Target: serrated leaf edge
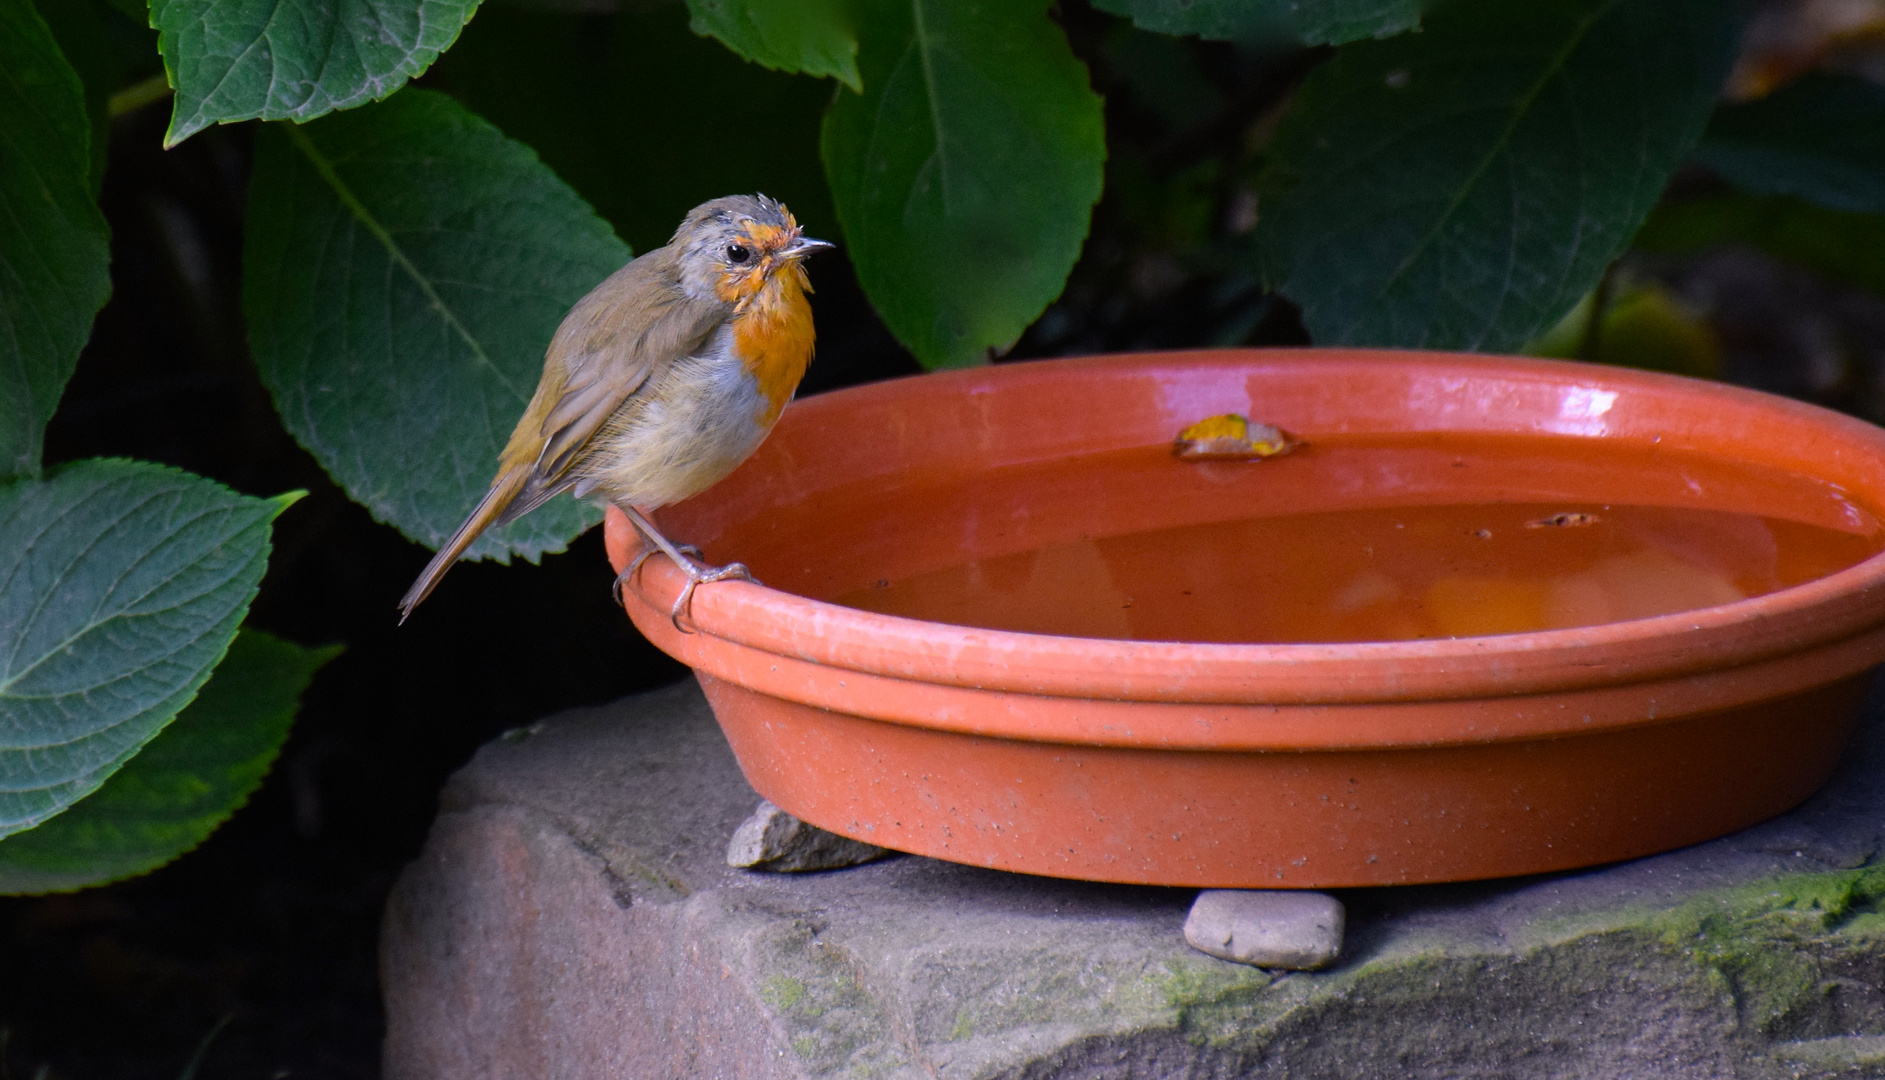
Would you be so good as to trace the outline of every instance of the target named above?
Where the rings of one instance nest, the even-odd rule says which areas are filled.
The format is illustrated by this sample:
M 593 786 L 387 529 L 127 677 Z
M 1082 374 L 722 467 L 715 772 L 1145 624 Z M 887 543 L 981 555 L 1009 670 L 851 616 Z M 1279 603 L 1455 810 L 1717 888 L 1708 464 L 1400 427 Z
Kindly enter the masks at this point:
M 205 108 L 212 95 L 220 89 L 234 67 L 225 70 L 212 88 L 197 99 L 192 115 L 187 119 L 174 110 L 162 143 L 164 149 L 171 149 L 193 135 L 212 126 L 255 119 L 282 120 L 304 123 L 335 112 L 357 107 L 386 99 L 420 76 L 452 46 L 481 5 L 481 0 L 476 0 L 468 5 L 463 18 L 445 41 L 434 50 L 419 44 L 404 54 L 392 71 L 368 81 L 368 88 L 376 83 L 384 83 L 378 90 L 367 88 L 345 98 L 329 98 L 330 106 L 317 112 L 303 114 L 300 108 L 275 115 L 266 106 L 239 115 L 205 116 Z M 154 5 L 150 10 L 152 29 L 159 29 L 159 50 L 178 111 L 185 100 L 178 86 L 178 75 L 171 53 L 176 32 L 159 28 Z M 262 34 L 245 46 L 244 52 L 255 47 L 283 5 L 277 0 Z M 426 9 L 422 0 L 420 8 L 420 23 L 414 42 L 422 41 L 426 30 L 423 13 Z M 429 51 L 430 57 L 413 67 L 415 58 Z
M 814 77 L 830 77 L 857 93 L 863 93 L 863 84 L 856 65 L 858 43 L 854 37 L 846 43 L 843 62 L 835 66 L 775 63 L 765 57 L 751 55 L 714 31 L 690 5 L 690 31 L 699 36 L 713 38 L 742 59 L 770 70 L 791 74 L 802 74 Z
M 31 0 L 23 5 L 24 16 L 34 22 L 57 61 L 57 76 L 67 92 L 79 101 L 78 119 L 85 136 L 66 163 L 84 181 L 79 209 L 84 220 L 71 219 L 38 165 L 30 161 L 26 164 L 36 183 L 43 199 L 57 217 L 67 220 L 75 230 L 85 233 L 99 243 L 106 269 L 103 287 L 90 311 L 93 320 L 113 293 L 109 275 L 110 249 L 110 228 L 91 190 L 92 144 L 99 134 L 92 130 L 91 116 L 84 106 L 84 83 L 52 35 L 52 31 Z M 68 357 L 62 356 L 56 361 L 66 369 L 51 402 L 40 402 L 28 391 L 27 399 L 35 414 L 27 422 L 37 429 L 35 438 L 29 438 L 24 456 L 0 466 L 0 484 L 15 478 L 35 478 L 40 475 L 44 428 L 55 411 L 77 363 L 77 349 Z M 39 320 L 41 332 L 56 340 L 60 335 L 51 331 L 42 315 Z M 0 78 L 9 78 L 12 72 L 0 70 Z M 27 99 L 33 96 L 22 92 L 19 96 Z
M 155 704 L 153 709 L 140 710 L 139 715 L 147 715 L 151 712 L 168 713 L 153 728 L 149 736 L 111 762 L 85 777 L 63 782 L 85 784 L 82 791 L 50 814 L 15 823 L 0 822 L 0 839 L 34 827 L 50 819 L 93 792 L 172 722 L 180 712 L 194 700 L 214 669 L 223 662 L 240 626 L 240 619 L 216 650 L 214 660 L 195 677 L 172 693 L 166 700 Z M 306 493 L 296 490 L 272 497 L 258 498 L 231 491 L 239 498 L 272 506 L 272 511 L 259 524 L 266 528 L 289 506 Z M 123 463 L 189 477 L 221 486 L 218 482 L 177 468 L 122 458 L 104 458 L 72 463 L 73 465 Z M 256 556 L 265 563 L 272 554 L 272 532 L 265 536 Z M 253 586 L 247 590 L 237 606 L 245 613 L 258 591 L 260 586 Z M 131 721 L 127 719 L 95 730 L 92 735 L 111 730 Z M 0 690 L 18 681 L 16 675 L 9 678 Z M 30 788 L 11 793 L 41 790 L 46 788 Z M 255 564 L 252 559 L 243 564 L 244 568 Z M 21 747 L 27 750 L 47 747 Z M 218 621 L 227 617 L 227 609 Z M 68 745 L 63 742 L 47 746 Z M 199 637 L 186 645 L 203 639 Z M 49 650 L 47 656 L 57 650 Z
M 46 650 L 43 655 L 19 671 L 13 671 L 9 662 L 9 675 L 0 681 L 0 694 L 5 694 L 23 677 L 48 658 L 65 649 L 104 624 L 98 621 L 88 621 L 87 625 L 77 633 Z M 69 562 L 81 558 L 112 534 L 122 524 L 124 519 L 143 507 L 164 497 L 168 492 L 150 493 L 126 508 L 117 521 L 112 522 L 107 529 L 70 557 Z M 239 533 L 259 525 L 265 528 L 303 493 L 287 493 L 295 497 L 283 502 L 284 496 L 258 499 L 236 493 L 242 499 L 276 507 L 265 518 L 242 526 L 234 532 Z M 157 549 L 153 547 L 125 566 L 101 595 L 101 601 L 113 597 L 119 584 L 145 561 L 154 555 Z M 178 521 L 173 533 L 195 523 L 216 515 L 232 516 L 241 504 L 234 506 L 201 511 Z M 39 531 L 40 536 L 66 517 L 74 509 L 84 504 L 81 498 L 73 501 Z M 33 609 L 26 621 L 29 626 L 43 609 L 44 603 L 52 597 L 49 592 Z M 158 612 L 145 612 L 132 615 L 125 611 L 108 618 L 149 618 Z M 265 561 L 273 545 L 266 539 L 257 556 Z M 240 571 L 254 565 L 252 558 L 227 576 L 232 577 L 240 576 Z M 151 592 L 176 578 L 174 574 L 156 582 Z M 134 598 L 125 605 L 127 609 L 136 605 L 143 597 Z M 154 658 L 159 661 L 175 653 L 173 651 Z M 91 690 L 109 684 L 98 683 L 84 689 Z M 19 695 L 11 695 L 27 701 L 35 698 Z M 90 620 L 97 614 L 95 610 L 86 617 Z M 67 745 L 63 743 L 50 743 L 43 746 Z M 23 558 L 15 567 L 24 565 Z M 16 653 L 9 656 L 10 660 L 17 657 Z M 27 750 L 35 747 L 20 747 Z M 25 546 L 30 549 L 30 542 Z
M 64 894 L 115 883 L 151 873 L 178 860 L 201 847 L 215 831 L 249 803 L 278 761 L 285 742 L 286 732 L 283 740 L 261 755 L 255 782 L 239 794 L 226 813 L 215 820 L 200 838 L 154 862 L 81 882 L 71 882 L 48 888 L 11 889 L 0 884 L 0 896 Z M 311 661 L 307 677 L 308 684 L 321 669 L 346 651 L 346 646 L 341 643 L 315 647 L 295 646 L 310 655 Z M 144 749 L 142 744 L 121 757 L 109 771 L 113 774 Z M 37 823 L 42 825 L 78 805 L 80 800 L 75 800 L 55 814 Z M 221 665 L 228 653 L 226 648 L 224 654 L 211 669 L 211 675 Z M 306 691 L 306 683 L 296 697 L 295 709 L 298 714 L 300 704 L 300 694 Z M 17 835 L 28 830 L 15 831 L 6 835 Z M 4 873 L 0 871 L 0 882 L 4 882 Z M 232 647 L 236 636 L 232 635 L 230 643 Z

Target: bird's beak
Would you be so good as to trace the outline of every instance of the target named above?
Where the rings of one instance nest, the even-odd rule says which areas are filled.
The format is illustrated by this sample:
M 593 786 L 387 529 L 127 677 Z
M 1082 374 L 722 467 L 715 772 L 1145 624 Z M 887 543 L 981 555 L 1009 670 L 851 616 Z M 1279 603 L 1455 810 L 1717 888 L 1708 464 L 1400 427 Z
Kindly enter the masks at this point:
M 835 248 L 835 244 L 821 240 L 801 237 L 779 253 L 782 257 L 791 258 L 800 258 L 823 250 Z

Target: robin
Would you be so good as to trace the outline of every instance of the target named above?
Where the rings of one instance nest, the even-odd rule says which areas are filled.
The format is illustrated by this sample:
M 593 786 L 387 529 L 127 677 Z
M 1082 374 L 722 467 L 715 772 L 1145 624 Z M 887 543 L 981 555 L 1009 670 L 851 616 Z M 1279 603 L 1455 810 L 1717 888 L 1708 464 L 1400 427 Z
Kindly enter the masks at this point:
M 499 469 L 485 497 L 437 553 L 400 602 L 401 622 L 427 597 L 456 559 L 485 529 L 515 520 L 562 492 L 618 505 L 647 541 L 641 554 L 616 580 L 617 591 L 643 560 L 658 549 L 686 573 L 688 581 L 670 613 L 677 627 L 697 585 L 733 578 L 753 580 L 743 565 L 706 566 L 696 550 L 670 543 L 644 513 L 695 496 L 729 474 L 764 441 L 797 387 L 813 354 L 814 331 L 803 258 L 834 245 L 805 237 L 787 207 L 762 195 L 712 199 L 689 212 L 668 244 L 630 261 L 580 300 L 564 318 L 548 348 L 539 386 L 500 456 Z

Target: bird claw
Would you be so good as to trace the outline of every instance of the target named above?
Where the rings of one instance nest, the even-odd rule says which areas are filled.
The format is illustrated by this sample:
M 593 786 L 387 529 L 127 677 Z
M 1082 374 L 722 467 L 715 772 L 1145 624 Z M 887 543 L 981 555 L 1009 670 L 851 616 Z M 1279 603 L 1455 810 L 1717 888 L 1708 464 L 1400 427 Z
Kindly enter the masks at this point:
M 738 580 L 759 584 L 757 579 L 743 563 L 733 562 L 720 567 L 683 567 L 688 573 L 688 581 L 677 598 L 670 612 L 670 621 L 678 632 L 689 634 L 696 632 L 685 628 L 680 621 L 684 612 L 691 618 L 691 601 L 695 590 L 699 585 L 729 580 Z M 693 554 L 698 558 L 698 548 Z
M 628 582 L 649 556 L 655 553 L 656 549 L 647 546 L 633 558 L 630 562 L 615 578 L 611 586 L 611 596 L 619 607 L 626 607 L 622 592 Z
M 704 559 L 703 551 L 692 545 L 678 545 L 677 549 L 689 559 L 679 566 L 688 578 L 670 612 L 670 621 L 677 631 L 688 634 L 695 633 L 682 624 L 681 619 L 684 614 L 691 616 L 691 603 L 694 592 L 699 585 L 729 580 L 738 580 L 759 584 L 758 580 L 744 564 L 736 562 L 717 567 L 704 566 L 690 560 Z M 625 606 L 622 591 L 628 582 L 650 556 L 658 553 L 658 549 L 648 546 L 637 554 L 615 579 L 611 587 L 611 593 L 618 606 Z
M 622 590 L 641 566 L 650 556 L 659 553 L 659 549 L 645 542 L 643 548 L 615 578 L 611 587 L 612 598 L 621 607 L 625 607 Z M 704 559 L 704 553 L 696 546 L 689 544 L 681 544 L 676 547 L 683 554 L 694 559 Z M 752 580 L 749 573 L 747 580 Z M 690 575 L 690 589 L 692 584 Z

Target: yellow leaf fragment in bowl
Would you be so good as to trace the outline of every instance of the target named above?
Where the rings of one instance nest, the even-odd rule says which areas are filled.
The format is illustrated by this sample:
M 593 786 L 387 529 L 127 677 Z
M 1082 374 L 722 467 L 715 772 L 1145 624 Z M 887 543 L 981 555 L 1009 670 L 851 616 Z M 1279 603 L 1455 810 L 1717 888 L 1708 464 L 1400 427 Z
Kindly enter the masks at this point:
M 1299 441 L 1274 426 L 1253 422 L 1240 414 L 1221 414 L 1197 422 L 1179 432 L 1174 442 L 1173 455 L 1186 460 L 1257 460 L 1281 454 L 1299 445 Z

